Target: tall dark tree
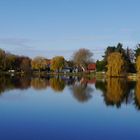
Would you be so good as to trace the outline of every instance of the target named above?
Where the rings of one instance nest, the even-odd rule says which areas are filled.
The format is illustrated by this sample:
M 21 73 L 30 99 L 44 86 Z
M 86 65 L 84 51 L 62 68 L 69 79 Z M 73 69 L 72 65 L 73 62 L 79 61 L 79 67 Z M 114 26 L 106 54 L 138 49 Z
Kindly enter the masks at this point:
M 6 55 L 4 50 L 0 49 L 0 70 L 4 70 L 5 60 L 5 55 Z
M 27 57 L 23 57 L 21 62 L 20 67 L 21 71 L 26 72 L 26 73 L 31 71 L 31 59 Z

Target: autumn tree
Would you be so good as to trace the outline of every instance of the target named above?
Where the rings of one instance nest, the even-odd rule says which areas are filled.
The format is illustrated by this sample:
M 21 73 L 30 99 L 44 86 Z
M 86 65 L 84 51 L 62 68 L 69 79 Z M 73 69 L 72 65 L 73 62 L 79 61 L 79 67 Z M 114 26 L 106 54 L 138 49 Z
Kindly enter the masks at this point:
M 124 58 L 122 54 L 118 52 L 113 52 L 115 53 L 112 53 L 108 56 L 107 61 L 107 74 L 106 72 L 107 76 L 112 77 L 125 76 L 126 74 L 126 69 L 127 71 L 126 64 L 126 60 L 125 62 Z
M 140 54 L 138 57 L 137 55 L 136 63 L 136 67 L 138 76 L 140 76 Z
M 103 58 L 103 62 L 104 62 L 106 66 L 107 64 L 107 59 L 110 54 L 114 52 L 116 52 L 121 53 L 124 59 L 127 63 L 127 72 L 133 73 L 137 70 L 135 70 L 134 59 L 134 51 L 131 49 L 127 47 L 126 49 L 123 48 L 123 44 L 119 43 L 118 42 L 117 46 L 108 46 L 105 51 Z M 104 68 L 105 70 L 107 69 L 105 68 Z
M 93 54 L 90 50 L 83 48 L 81 49 L 80 49 L 73 54 L 73 62 L 84 71 L 86 71 L 86 69 L 89 63 L 93 62 L 92 55 L 93 57 Z
M 46 58 L 42 57 L 35 57 L 31 62 L 32 69 L 38 70 L 40 73 L 41 70 L 45 70 L 47 66 L 46 62 Z
M 105 99 L 106 104 L 109 105 L 116 105 L 118 107 L 120 106 L 123 100 L 124 99 L 127 92 L 127 81 L 126 79 L 118 78 L 108 78 L 106 82 L 106 93 L 104 93 Z
M 21 71 L 26 72 L 26 73 L 31 71 L 31 59 L 27 58 L 29 57 L 24 57 L 21 62 L 20 67 Z
M 65 64 L 65 60 L 63 56 L 55 56 L 57 57 L 53 57 L 51 61 L 51 69 L 55 71 L 59 71 L 58 72 L 63 68 Z
M 31 81 L 31 85 L 34 89 L 38 90 L 45 89 L 47 88 L 49 84 L 48 85 L 48 80 L 47 80 L 43 78 L 32 78 Z
M 136 84 L 135 95 L 135 103 L 138 109 L 140 109 L 140 80 L 138 79 Z
M 64 90 L 65 86 L 65 82 L 60 78 L 51 78 L 50 81 L 50 85 L 53 90 L 57 92 L 60 92 Z

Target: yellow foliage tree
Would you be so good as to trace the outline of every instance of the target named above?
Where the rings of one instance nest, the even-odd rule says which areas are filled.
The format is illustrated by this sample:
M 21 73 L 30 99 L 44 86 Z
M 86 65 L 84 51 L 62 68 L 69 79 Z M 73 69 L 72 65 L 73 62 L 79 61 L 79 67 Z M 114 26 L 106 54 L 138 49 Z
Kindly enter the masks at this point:
M 31 86 L 35 89 L 39 90 L 44 89 L 46 89 L 48 85 L 48 81 L 46 79 L 40 78 L 32 78 L 31 81 Z
M 125 96 L 126 91 L 127 93 L 127 81 L 125 79 L 119 78 L 108 78 L 107 80 L 106 91 L 105 96 L 105 100 L 107 104 L 111 104 L 113 105 L 120 106 L 122 101 L 123 101 L 123 100 Z
M 47 63 L 46 58 L 42 57 L 36 57 L 32 60 L 31 64 L 32 68 L 33 69 L 39 70 L 40 73 L 40 70 L 45 69 L 47 67 Z
M 118 52 L 114 52 L 110 54 L 107 59 L 107 74 L 106 72 L 107 76 L 111 77 L 115 77 L 126 76 L 126 68 L 127 70 L 126 61 L 124 59 L 122 54 Z
M 55 71 L 56 69 L 58 72 L 64 67 L 65 61 L 65 60 L 63 56 L 55 56 L 57 57 L 53 57 L 51 61 L 51 69 Z
M 59 92 L 63 91 L 65 87 L 65 83 L 62 79 L 58 78 L 51 78 L 50 80 L 50 84 L 51 88 L 57 92 Z
M 139 55 L 136 60 L 136 67 L 138 76 L 140 76 L 140 55 Z
M 135 97 L 135 102 L 138 108 L 140 109 L 140 80 L 138 80 L 136 84 Z

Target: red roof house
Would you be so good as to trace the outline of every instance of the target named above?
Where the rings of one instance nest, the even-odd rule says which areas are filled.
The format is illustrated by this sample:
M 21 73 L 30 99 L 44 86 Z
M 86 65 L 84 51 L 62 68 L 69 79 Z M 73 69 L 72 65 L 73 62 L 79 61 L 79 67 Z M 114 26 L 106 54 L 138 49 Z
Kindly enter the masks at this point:
M 96 64 L 94 63 L 92 63 L 88 65 L 87 70 L 91 72 L 96 70 Z

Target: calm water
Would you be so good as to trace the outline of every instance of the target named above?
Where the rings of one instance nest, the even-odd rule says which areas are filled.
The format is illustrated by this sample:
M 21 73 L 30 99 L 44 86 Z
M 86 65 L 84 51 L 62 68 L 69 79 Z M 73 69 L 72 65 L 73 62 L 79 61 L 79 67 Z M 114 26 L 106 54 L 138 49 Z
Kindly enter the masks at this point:
M 8 77 L 4 76 L 0 78 L 0 140 L 54 140 L 52 139 L 61 140 L 80 140 L 107 139 L 111 139 L 115 140 L 122 139 L 131 139 L 140 139 L 140 81 L 135 82 L 131 82 L 124 79 L 109 79 L 105 82 L 102 80 L 98 80 L 94 78 L 90 79 L 86 78 L 70 77 L 48 77 L 44 78 L 16 77 Z

